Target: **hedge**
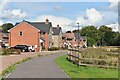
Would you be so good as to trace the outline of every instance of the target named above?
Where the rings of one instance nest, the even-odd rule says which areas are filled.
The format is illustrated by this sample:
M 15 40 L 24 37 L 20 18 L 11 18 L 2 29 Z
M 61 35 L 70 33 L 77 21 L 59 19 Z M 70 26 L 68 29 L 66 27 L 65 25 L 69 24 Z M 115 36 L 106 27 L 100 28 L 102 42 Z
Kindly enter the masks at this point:
M 16 54 L 20 54 L 22 52 L 18 49 L 12 49 L 6 48 L 8 49 L 2 49 L 2 55 L 7 55 Z

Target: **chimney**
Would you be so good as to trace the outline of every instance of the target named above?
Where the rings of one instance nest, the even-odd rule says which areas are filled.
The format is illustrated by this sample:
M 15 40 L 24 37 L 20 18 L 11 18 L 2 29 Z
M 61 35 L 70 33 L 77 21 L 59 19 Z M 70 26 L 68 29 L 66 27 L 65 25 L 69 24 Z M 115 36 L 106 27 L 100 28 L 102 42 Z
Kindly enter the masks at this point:
M 47 18 L 45 23 L 48 24 L 49 20 Z
M 59 27 L 59 24 L 56 26 Z

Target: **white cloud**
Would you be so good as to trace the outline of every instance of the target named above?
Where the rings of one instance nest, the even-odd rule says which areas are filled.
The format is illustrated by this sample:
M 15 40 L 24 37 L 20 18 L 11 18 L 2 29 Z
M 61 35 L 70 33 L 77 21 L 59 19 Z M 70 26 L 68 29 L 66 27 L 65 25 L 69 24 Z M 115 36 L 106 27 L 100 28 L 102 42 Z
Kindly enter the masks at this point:
M 100 14 L 101 13 L 94 8 L 90 8 L 92 9 L 87 9 L 86 12 L 86 16 L 88 20 L 88 22 L 89 20 L 91 24 L 94 24 L 100 22 L 103 18 L 104 17 Z
M 113 31 L 117 32 L 115 31 L 118 31 L 118 23 L 114 23 L 116 24 L 110 24 L 105 26 L 111 27 L 113 30 Z
M 19 9 L 15 9 L 9 10 L 11 9 L 6 9 L 6 8 L 8 1 L 9 0 L 2 0 L 0 6 L 0 18 L 2 19 L 13 20 L 18 19 L 22 19 L 26 17 L 27 16 L 26 12 L 23 11 Z
M 49 19 L 50 22 L 52 22 L 53 27 L 56 27 L 58 24 L 62 27 L 63 31 L 69 30 L 73 30 L 74 28 L 72 26 L 68 26 L 71 25 L 73 22 L 73 20 L 63 17 L 59 17 L 51 15 L 41 15 L 43 16 L 39 16 L 37 19 L 37 20 L 34 21 L 38 21 L 42 22 L 46 20 L 47 19 Z
M 90 8 L 92 9 L 87 9 L 85 13 L 84 17 L 79 17 L 76 19 L 76 23 L 79 22 L 81 26 L 91 25 L 95 25 L 96 26 L 103 20 L 104 16 L 98 11 L 94 8 Z
M 8 2 L 8 0 L 1 0 L 0 5 L 0 13 L 5 9 Z
M 26 17 L 27 13 L 26 15 L 26 12 L 23 12 L 19 9 L 13 9 L 11 12 L 13 16 L 13 17 L 17 18 L 16 17 L 22 18 Z
M 27 16 L 26 12 L 24 12 L 19 9 L 14 9 L 12 10 L 6 10 L 2 11 L 2 14 L 0 14 L 0 18 L 5 19 L 9 19 L 7 20 L 11 19 L 9 20 L 21 19 L 25 18 Z

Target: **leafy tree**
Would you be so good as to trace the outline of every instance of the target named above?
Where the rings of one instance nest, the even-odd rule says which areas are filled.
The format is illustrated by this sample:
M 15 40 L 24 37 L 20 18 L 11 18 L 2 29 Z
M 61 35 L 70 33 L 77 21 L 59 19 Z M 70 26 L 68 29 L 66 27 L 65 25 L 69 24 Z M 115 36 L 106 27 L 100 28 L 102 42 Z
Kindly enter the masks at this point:
M 96 44 L 97 44 L 98 41 L 100 37 L 98 33 L 98 31 L 96 27 L 94 26 L 87 26 L 83 28 L 80 30 L 80 32 L 81 36 L 85 36 L 89 37 L 88 40 L 89 38 L 88 42 L 90 45 L 91 47 L 91 44 L 94 44 L 92 43 Z M 90 40 L 90 44 L 89 42 Z M 92 41 L 93 41 L 94 42 L 92 42 Z
M 108 45 L 106 41 L 104 40 L 105 38 L 104 34 L 105 36 L 105 32 L 107 37 L 107 33 L 106 32 L 110 32 L 108 33 L 112 32 L 112 28 L 108 27 L 104 25 L 103 25 L 99 27 L 101 28 L 98 29 L 99 38 L 98 42 L 99 40 L 99 44 L 104 45 Z M 109 41 L 108 40 L 108 42 L 109 42 Z
M 108 27 L 104 25 L 100 26 L 100 28 L 98 30 L 104 33 L 104 32 L 111 31 L 112 31 L 112 28 Z
M 2 29 L 4 33 L 7 33 L 9 29 L 13 28 L 15 26 L 11 23 L 7 23 L 2 25 Z
M 92 46 L 96 43 L 95 39 L 91 38 L 92 37 L 87 37 L 87 44 L 88 46 Z
M 117 39 L 117 46 L 120 46 L 120 32 L 119 35 Z

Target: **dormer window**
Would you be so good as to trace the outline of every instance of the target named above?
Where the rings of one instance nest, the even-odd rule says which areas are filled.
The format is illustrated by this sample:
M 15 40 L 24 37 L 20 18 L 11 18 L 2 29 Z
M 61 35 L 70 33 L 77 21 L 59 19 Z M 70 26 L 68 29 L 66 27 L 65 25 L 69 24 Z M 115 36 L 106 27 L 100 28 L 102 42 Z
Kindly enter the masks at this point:
M 19 34 L 21 37 L 23 34 L 21 30 Z

